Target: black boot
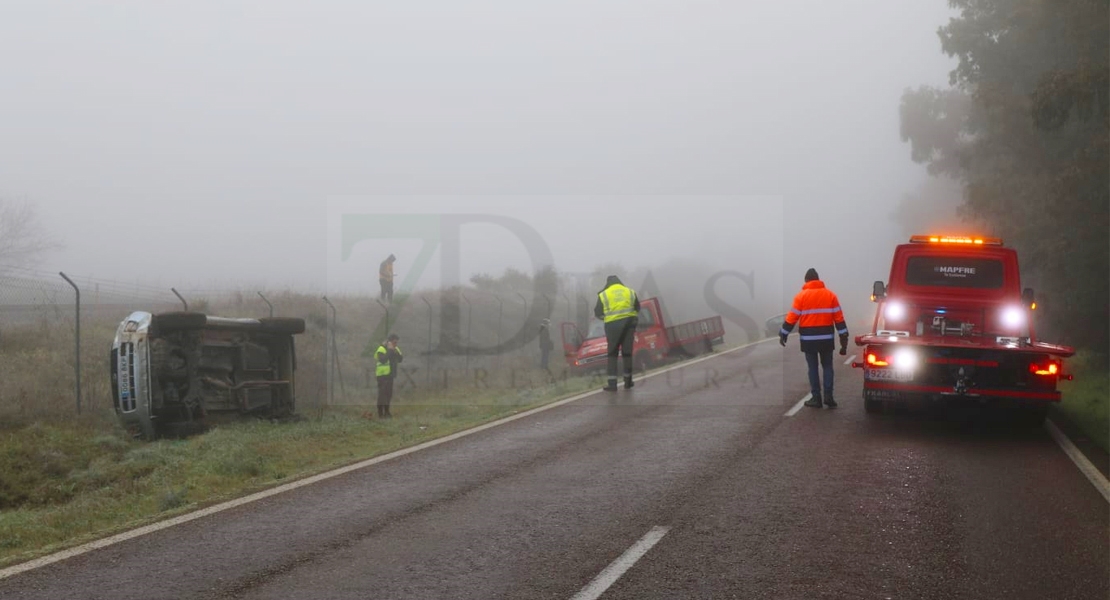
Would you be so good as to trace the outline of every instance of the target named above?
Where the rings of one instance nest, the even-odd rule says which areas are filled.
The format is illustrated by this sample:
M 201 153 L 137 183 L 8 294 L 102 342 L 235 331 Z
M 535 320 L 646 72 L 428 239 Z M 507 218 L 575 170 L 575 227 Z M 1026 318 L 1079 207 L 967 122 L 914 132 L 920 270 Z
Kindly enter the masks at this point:
M 839 405 L 834 400 L 832 392 L 829 391 L 824 394 L 824 405 L 830 408 L 835 408 Z
M 634 385 L 633 379 L 632 376 L 625 376 L 624 381 L 624 388 L 627 389 L 631 389 Z
M 804 403 L 804 406 L 814 408 L 822 408 L 822 399 L 820 393 L 814 394 L 811 398 Z
M 609 378 L 607 386 L 601 389 L 607 392 L 613 392 L 617 391 L 616 378 Z

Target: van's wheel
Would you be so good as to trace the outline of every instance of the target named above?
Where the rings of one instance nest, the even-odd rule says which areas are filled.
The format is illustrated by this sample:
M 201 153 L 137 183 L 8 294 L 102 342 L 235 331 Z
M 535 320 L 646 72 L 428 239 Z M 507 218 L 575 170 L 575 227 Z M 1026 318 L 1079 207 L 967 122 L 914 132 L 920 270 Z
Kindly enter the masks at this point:
M 264 329 L 269 332 L 283 334 L 300 334 L 305 332 L 306 326 L 305 320 L 301 318 L 281 317 L 269 317 L 258 319 Z
M 179 311 L 156 314 L 152 316 L 151 329 L 157 333 L 163 333 L 170 330 L 193 329 L 198 329 L 204 327 L 207 322 L 207 317 L 204 313 L 196 312 L 191 312 Z

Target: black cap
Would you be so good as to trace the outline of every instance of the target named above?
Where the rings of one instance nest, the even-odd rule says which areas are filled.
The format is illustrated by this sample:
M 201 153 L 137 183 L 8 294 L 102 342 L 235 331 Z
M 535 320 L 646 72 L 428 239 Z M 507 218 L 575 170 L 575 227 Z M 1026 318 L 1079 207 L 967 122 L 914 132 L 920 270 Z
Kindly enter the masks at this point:
M 820 279 L 817 272 L 814 268 L 809 268 L 806 272 L 805 277 L 806 282 L 812 281 Z
M 396 341 L 400 339 L 398 334 L 394 333 L 393 333 L 389 335 L 387 339 L 390 341 Z
M 609 275 L 606 282 L 607 287 L 611 285 L 618 284 L 622 284 L 622 283 L 617 275 Z

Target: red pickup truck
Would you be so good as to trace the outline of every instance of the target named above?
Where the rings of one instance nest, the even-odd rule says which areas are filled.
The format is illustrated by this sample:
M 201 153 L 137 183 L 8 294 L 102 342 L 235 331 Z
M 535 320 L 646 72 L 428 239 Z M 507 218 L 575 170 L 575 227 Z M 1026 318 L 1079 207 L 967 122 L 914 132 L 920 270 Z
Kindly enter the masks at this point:
M 1074 355 L 1074 348 L 1038 341 L 1034 326 L 1035 302 L 1033 290 L 1021 288 L 1017 253 L 997 238 L 919 235 L 896 247 L 888 285 L 876 280 L 871 299 L 878 304 L 871 332 L 854 338 L 857 346 L 863 347 L 862 360 L 851 365 L 864 370 L 864 402 L 867 412 L 881 412 L 885 405 L 925 401 L 960 401 L 1019 407 L 1035 422 L 1042 422 L 1049 405 L 1062 399 L 1056 385 L 1061 378 L 1072 379 L 1064 371 L 1063 359 Z
M 638 371 L 656 366 L 672 359 L 688 357 L 712 351 L 713 347 L 723 343 L 724 330 L 722 317 L 715 316 L 671 326 L 666 325 L 658 298 L 642 299 L 633 346 L 633 362 Z M 562 322 L 561 329 L 565 357 L 569 366 L 578 371 L 605 370 L 607 362 L 607 342 L 602 321 L 594 319 L 585 337 L 574 323 Z

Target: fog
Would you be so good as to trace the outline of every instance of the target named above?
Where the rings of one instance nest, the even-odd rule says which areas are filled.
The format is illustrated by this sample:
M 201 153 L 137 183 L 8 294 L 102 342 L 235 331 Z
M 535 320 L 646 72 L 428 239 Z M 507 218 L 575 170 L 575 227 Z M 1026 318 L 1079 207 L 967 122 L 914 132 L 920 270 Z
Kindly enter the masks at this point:
M 47 230 L 66 246 L 46 258 L 40 269 L 168 287 L 257 287 L 377 293 L 377 262 L 394 252 L 399 282 L 429 287 L 511 267 L 531 271 L 536 248 L 493 223 L 462 227 L 457 255 L 438 253 L 410 281 L 423 243 L 416 239 L 369 239 L 341 252 L 343 215 L 376 214 L 387 224 L 398 215 L 489 215 L 517 220 L 538 234 L 558 270 L 587 273 L 605 262 L 633 269 L 687 264 L 660 285 L 702 289 L 688 274 L 725 269 L 755 274 L 764 313 L 799 289 L 805 269 L 812 266 L 843 297 L 866 298 L 872 280 L 885 278 L 892 246 L 906 237 L 890 215 L 927 178 L 899 137 L 898 104 L 904 88 L 945 83 L 954 62 L 940 52 L 936 31 L 951 15 L 944 0 L 738 3 L 640 1 L 528 3 L 501 0 L 385 2 L 170 2 L 121 4 L 7 0 L 0 13 L 0 197 L 29 199 L 39 207 Z M 721 283 L 730 295 L 745 294 L 736 280 Z

